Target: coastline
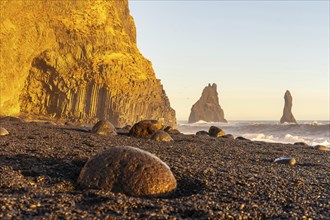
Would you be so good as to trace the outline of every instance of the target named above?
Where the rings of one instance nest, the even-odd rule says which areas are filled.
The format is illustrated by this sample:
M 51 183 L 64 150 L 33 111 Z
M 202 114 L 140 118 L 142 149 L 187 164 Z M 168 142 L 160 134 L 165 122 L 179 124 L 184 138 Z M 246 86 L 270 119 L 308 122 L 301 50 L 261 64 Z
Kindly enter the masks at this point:
M 40 219 L 59 218 L 72 218 L 149 219 L 170 219 L 177 218 L 206 219 L 251 218 L 255 219 L 274 218 L 309 218 L 326 219 L 330 217 L 330 194 L 329 190 L 330 180 L 330 152 L 317 150 L 309 146 L 253 141 L 230 140 L 194 135 L 172 135 L 174 141 L 168 143 L 130 137 L 124 135 L 110 136 L 102 136 L 83 131 L 72 125 L 54 125 L 49 123 L 1 121 L 1 127 L 5 127 L 11 134 L 0 137 L 0 198 L 0 218 L 36 218 Z M 122 194 L 90 189 L 77 189 L 76 182 L 79 172 L 88 159 L 101 151 L 114 146 L 130 146 L 137 147 L 155 154 L 170 167 L 178 183 L 176 191 L 164 197 L 133 197 Z M 273 163 L 275 159 L 282 156 L 292 156 L 298 161 L 294 166 Z

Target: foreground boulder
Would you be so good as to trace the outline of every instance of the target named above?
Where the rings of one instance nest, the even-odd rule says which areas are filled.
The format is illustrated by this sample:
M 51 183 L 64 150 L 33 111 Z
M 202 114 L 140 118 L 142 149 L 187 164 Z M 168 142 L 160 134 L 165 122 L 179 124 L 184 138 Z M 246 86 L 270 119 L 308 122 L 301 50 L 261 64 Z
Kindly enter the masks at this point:
M 97 122 L 92 129 L 92 132 L 97 134 L 104 135 L 116 135 L 117 133 L 115 128 L 111 122 L 107 120 L 102 120 L 98 122 Z
M 219 100 L 217 90 L 217 86 L 214 82 L 212 85 L 210 84 L 206 87 L 203 90 L 201 98 L 192 106 L 190 115 L 188 121 L 188 123 L 193 123 L 197 122 L 201 120 L 208 122 L 227 122 L 227 121 L 224 117 L 224 112 L 219 103 Z
M 215 126 L 211 126 L 209 130 L 209 135 L 213 137 L 221 137 L 225 135 L 225 132 L 221 129 Z
M 291 94 L 289 90 L 287 90 L 284 96 L 285 101 L 285 105 L 283 110 L 283 114 L 280 120 L 280 123 L 286 123 L 284 122 L 291 123 L 297 123 L 292 113 L 292 98 Z
M 157 120 L 143 120 L 133 125 L 129 132 L 129 136 L 131 136 L 141 138 L 151 138 L 152 135 L 155 131 L 160 130 L 164 127 L 163 126 L 161 122 Z
M 159 131 L 154 132 L 152 136 L 151 137 L 152 140 L 161 141 L 170 142 L 168 141 L 173 141 L 172 137 L 166 132 L 162 130 L 157 130 Z
M 169 167 L 156 156 L 146 151 L 137 148 L 126 146 L 121 147 L 113 147 L 100 153 L 86 163 L 81 172 L 78 179 L 78 184 L 83 187 L 102 189 L 114 192 L 119 192 L 134 196 L 160 195 L 168 193 L 174 190 L 177 185 L 176 180 Z

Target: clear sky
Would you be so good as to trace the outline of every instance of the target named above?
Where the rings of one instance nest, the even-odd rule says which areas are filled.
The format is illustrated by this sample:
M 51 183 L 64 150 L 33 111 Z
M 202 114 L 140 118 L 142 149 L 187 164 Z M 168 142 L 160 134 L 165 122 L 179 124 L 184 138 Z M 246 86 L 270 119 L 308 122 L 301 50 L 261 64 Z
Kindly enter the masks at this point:
M 282 115 L 284 104 L 284 92 L 289 89 L 293 97 L 293 114 L 297 120 L 330 120 L 329 85 L 329 1 L 185 1 L 157 1 L 129 0 L 131 14 L 134 18 L 137 29 L 137 44 L 142 54 L 152 62 L 156 75 L 161 81 L 179 120 L 187 120 L 190 113 L 191 106 L 200 98 L 202 90 L 209 83 L 216 83 L 218 87 L 219 99 L 227 120 L 279 120 Z

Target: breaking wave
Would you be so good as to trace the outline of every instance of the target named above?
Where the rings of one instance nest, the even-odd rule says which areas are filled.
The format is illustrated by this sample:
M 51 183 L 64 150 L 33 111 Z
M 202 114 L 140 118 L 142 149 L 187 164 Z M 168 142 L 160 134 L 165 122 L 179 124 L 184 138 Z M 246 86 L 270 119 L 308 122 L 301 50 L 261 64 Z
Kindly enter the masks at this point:
M 209 122 L 199 121 L 199 122 L 191 124 L 184 122 L 179 122 L 178 129 L 182 132 L 186 134 L 193 134 L 201 130 L 208 130 L 210 126 L 214 125 L 219 127 L 223 129 L 226 133 L 230 133 L 236 136 L 243 136 L 251 140 L 271 142 L 286 143 L 304 142 L 310 145 L 321 145 L 330 146 L 330 121 L 298 121 L 298 124 L 281 124 L 277 122 L 273 121 L 235 121 L 227 123 L 223 123 Z

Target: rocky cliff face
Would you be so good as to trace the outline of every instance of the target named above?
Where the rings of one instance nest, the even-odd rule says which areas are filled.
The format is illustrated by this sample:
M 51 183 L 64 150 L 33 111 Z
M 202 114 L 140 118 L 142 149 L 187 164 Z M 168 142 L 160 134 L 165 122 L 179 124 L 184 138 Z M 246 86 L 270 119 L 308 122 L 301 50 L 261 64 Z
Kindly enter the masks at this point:
M 286 123 L 284 122 L 291 123 L 297 123 L 292 113 L 292 97 L 290 91 L 287 90 L 284 96 L 285 102 L 284 110 L 283 111 L 283 115 L 280 120 L 280 123 Z
M 197 121 L 201 120 L 209 122 L 227 122 L 225 118 L 224 117 L 224 112 L 219 104 L 219 100 L 217 90 L 217 86 L 214 82 L 214 84 L 210 84 L 206 87 L 203 90 L 201 98 L 192 106 L 191 111 L 188 122 L 191 123 L 197 122 Z
M 30 0 L 2 0 L 0 3 L 1 9 L 0 26 L 0 45 L 1 49 L 0 70 L 0 115 L 14 115 L 20 112 L 48 115 L 59 118 L 78 119 L 86 121 L 95 121 L 99 119 L 108 119 L 116 126 L 120 126 L 148 118 L 157 119 L 164 118 L 165 124 L 176 125 L 175 113 L 172 108 L 159 80 L 156 79 L 151 63 L 141 55 L 136 46 L 135 26 L 133 19 L 129 13 L 128 0 L 86 0 L 82 1 L 70 0 L 62 1 L 48 0 L 35 2 Z

